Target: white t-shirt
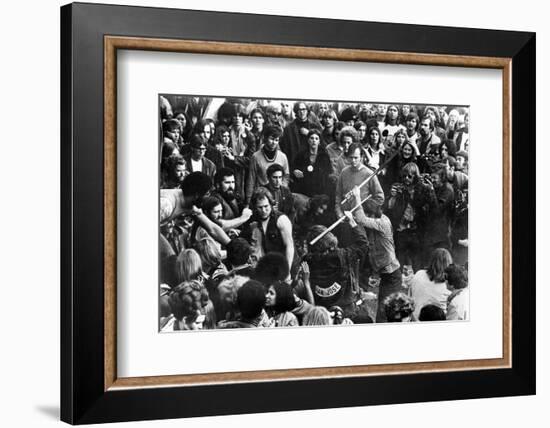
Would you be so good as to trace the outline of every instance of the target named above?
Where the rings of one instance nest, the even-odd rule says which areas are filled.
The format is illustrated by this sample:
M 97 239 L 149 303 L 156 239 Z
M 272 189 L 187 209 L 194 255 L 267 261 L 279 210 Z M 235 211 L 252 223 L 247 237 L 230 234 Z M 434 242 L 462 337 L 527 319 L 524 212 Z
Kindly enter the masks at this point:
M 446 312 L 447 310 L 447 298 L 452 293 L 448 290 L 445 282 L 436 283 L 429 279 L 428 275 L 426 270 L 418 270 L 415 274 L 411 281 L 410 292 L 415 304 L 415 309 L 413 314 L 415 319 L 418 319 L 421 309 L 425 306 L 431 304 L 439 306 Z
M 447 320 L 468 320 L 469 312 L 469 288 L 465 288 L 452 299 L 448 306 L 447 316 Z
M 192 171 L 195 172 L 201 172 L 203 164 L 202 159 L 198 161 L 191 159 L 191 163 Z

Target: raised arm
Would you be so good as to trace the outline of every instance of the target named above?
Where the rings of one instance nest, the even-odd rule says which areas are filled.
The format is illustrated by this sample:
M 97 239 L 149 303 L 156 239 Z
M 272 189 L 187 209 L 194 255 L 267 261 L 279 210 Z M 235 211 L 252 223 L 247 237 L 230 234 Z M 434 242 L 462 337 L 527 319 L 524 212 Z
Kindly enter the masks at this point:
M 224 219 L 219 220 L 221 226 L 224 231 L 228 231 L 230 229 L 238 228 L 249 220 L 252 215 L 252 211 L 248 208 L 245 207 L 242 212 L 240 217 L 228 220 Z
M 221 227 L 209 219 L 202 211 L 202 210 L 194 206 L 193 209 L 193 214 L 196 219 L 211 236 L 217 241 L 223 245 L 225 245 L 231 240 Z
M 349 211 L 345 211 L 344 214 L 347 218 L 349 222 L 353 236 L 353 240 L 352 244 L 346 247 L 345 250 L 348 255 L 352 255 L 358 258 L 367 253 L 368 245 L 368 241 L 364 227 L 356 222 L 354 215 L 358 211 L 356 210 L 353 214 Z
M 380 205 L 383 205 L 384 201 L 384 193 L 381 186 L 377 176 L 375 176 L 370 180 L 368 184 L 369 188 L 369 192 L 372 196 L 372 200 L 376 202 Z
M 309 304 L 314 304 L 314 298 L 313 293 L 311 288 L 310 277 L 310 270 L 309 266 L 307 262 L 303 261 L 300 266 L 300 276 L 303 282 L 305 291 L 305 299 Z

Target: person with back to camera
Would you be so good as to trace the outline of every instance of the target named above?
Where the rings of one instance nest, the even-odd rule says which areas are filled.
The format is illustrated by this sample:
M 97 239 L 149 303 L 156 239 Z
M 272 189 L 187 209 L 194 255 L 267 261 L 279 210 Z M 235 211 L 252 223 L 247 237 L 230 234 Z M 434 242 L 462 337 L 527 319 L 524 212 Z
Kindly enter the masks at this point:
M 336 305 L 341 307 L 346 318 L 353 319 L 362 308 L 357 304 L 361 298 L 359 287 L 357 283 L 355 273 L 358 260 L 366 255 L 368 244 L 366 233 L 363 227 L 358 225 L 351 213 L 346 212 L 352 238 L 352 243 L 344 248 L 340 248 L 336 236 L 328 232 L 312 246 L 311 241 L 326 230 L 326 227 L 317 225 L 311 228 L 307 236 L 308 249 L 304 261 L 308 262 L 310 273 L 310 280 L 315 302 L 319 306 L 330 307 Z
M 332 325 L 333 321 L 327 308 L 323 306 L 315 306 L 304 316 L 303 321 L 303 326 L 323 326 Z
M 170 294 L 168 299 L 171 315 L 165 319 L 161 328 L 162 332 L 189 330 L 202 330 L 205 319 L 204 310 L 209 301 L 208 293 L 198 281 L 187 281 L 176 287 Z
M 380 281 L 376 322 L 385 322 L 384 301 L 387 296 L 395 292 L 402 291 L 402 277 L 400 268 L 400 264 L 395 254 L 395 247 L 393 239 L 393 231 L 390 219 L 382 213 L 381 207 L 372 200 L 368 200 L 361 205 L 360 189 L 356 185 L 353 190 L 356 205 L 360 206 L 355 212 L 355 216 L 359 224 L 366 228 L 367 232 L 370 264 L 374 272 L 380 275 Z
M 236 306 L 239 314 L 236 320 L 228 321 L 223 321 L 218 324 L 218 328 L 224 329 L 231 328 L 244 328 L 267 327 L 271 324 L 264 309 L 266 301 L 265 287 L 257 281 L 249 280 L 238 289 L 237 293 Z
M 402 292 L 395 292 L 386 297 L 383 302 L 384 310 L 387 322 L 408 322 L 412 321 L 412 315 L 415 308 L 414 300 L 409 296 Z
M 446 279 L 446 269 L 453 262 L 449 251 L 443 248 L 438 248 L 432 252 L 429 263 L 428 268 L 417 271 L 411 281 L 410 289 L 410 293 L 415 302 L 416 308 L 414 312 L 414 319 L 418 319 L 420 311 L 426 304 L 434 304 L 442 308 L 445 313 L 447 310 L 447 300 L 451 293 L 447 288 Z
M 426 322 L 427 321 L 445 321 L 446 317 L 445 313 L 441 307 L 437 305 L 433 304 L 429 304 L 424 306 L 423 306 L 419 313 L 419 318 L 417 320 Z
M 469 320 L 469 307 L 470 295 L 468 285 L 468 278 L 467 271 L 463 266 L 452 264 L 447 267 L 446 272 L 448 286 L 452 291 L 448 299 L 447 318 L 449 320 Z

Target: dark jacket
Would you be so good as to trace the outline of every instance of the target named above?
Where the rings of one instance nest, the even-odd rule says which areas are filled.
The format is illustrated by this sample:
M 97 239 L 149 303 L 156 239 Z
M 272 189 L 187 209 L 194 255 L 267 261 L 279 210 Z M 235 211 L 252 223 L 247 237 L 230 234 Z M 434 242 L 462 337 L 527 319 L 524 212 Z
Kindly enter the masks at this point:
M 292 223 L 294 219 L 296 214 L 294 204 L 294 197 L 292 193 L 288 187 L 282 186 L 278 189 L 273 188 L 269 182 L 265 187 L 270 191 L 274 198 L 277 206 L 277 210 L 288 216 Z
M 221 217 L 225 220 L 230 220 L 236 218 L 240 216 L 243 208 L 242 199 L 236 192 L 235 200 L 234 198 L 232 201 L 227 201 L 220 193 L 216 192 L 212 192 L 211 196 L 216 197 L 222 203 L 223 217 Z
M 208 159 L 205 157 L 203 157 L 202 162 L 202 170 L 199 172 L 202 172 L 212 178 L 213 178 L 216 172 L 216 167 L 213 162 Z M 197 172 L 192 169 L 192 167 L 191 156 L 187 156 L 185 159 L 187 166 L 188 171 L 193 172 Z
M 319 124 L 309 119 L 304 122 L 301 122 L 296 119 L 284 128 L 280 143 L 280 149 L 286 154 L 291 172 L 294 168 L 294 163 L 299 153 L 307 148 L 307 135 L 300 134 L 300 128 L 307 128 L 308 130 L 315 129 L 322 130 Z
M 425 231 L 425 243 L 428 245 L 443 242 L 448 242 L 449 238 L 450 226 L 454 210 L 454 192 L 452 187 L 449 183 L 445 183 L 444 185 L 435 191 L 436 199 L 434 206 L 429 215 Z
M 352 229 L 353 243 L 345 248 L 338 248 L 334 250 L 323 253 L 314 253 L 308 254 L 305 258 L 310 267 L 310 281 L 316 305 L 327 307 L 327 308 L 334 305 L 345 306 L 355 302 L 357 298 L 351 278 L 354 274 L 353 269 L 359 259 L 366 255 L 368 245 L 365 229 L 359 225 Z
M 394 231 L 399 231 L 400 224 L 404 213 L 408 203 L 410 203 L 414 211 L 414 220 L 409 226 L 421 235 L 425 229 L 427 220 L 431 210 L 435 206 L 436 198 L 435 193 L 432 187 L 420 181 L 414 185 L 414 192 L 412 198 L 405 188 L 393 198 L 389 198 L 387 202 L 388 206 L 386 213 L 392 224 Z M 396 183 L 399 185 L 402 183 Z
M 260 221 L 256 216 L 252 216 L 250 220 L 243 226 L 243 230 L 241 236 L 254 246 L 252 241 L 253 235 L 253 231 L 256 227 L 261 233 L 262 249 L 264 254 L 271 252 L 278 252 L 284 254 L 286 247 L 282 237 L 282 235 L 277 225 L 278 219 L 283 214 L 273 209 L 268 221 L 265 233 L 264 232 Z
M 334 194 L 334 186 L 329 177 L 333 172 L 331 160 L 329 156 L 325 150 L 320 148 L 314 164 L 312 164 L 309 158 L 309 150 L 307 149 L 297 155 L 294 166 L 291 170 L 291 176 L 294 169 L 300 170 L 304 176 L 300 179 L 293 177 L 292 191 L 309 196 L 319 195 L 323 194 L 331 196 Z

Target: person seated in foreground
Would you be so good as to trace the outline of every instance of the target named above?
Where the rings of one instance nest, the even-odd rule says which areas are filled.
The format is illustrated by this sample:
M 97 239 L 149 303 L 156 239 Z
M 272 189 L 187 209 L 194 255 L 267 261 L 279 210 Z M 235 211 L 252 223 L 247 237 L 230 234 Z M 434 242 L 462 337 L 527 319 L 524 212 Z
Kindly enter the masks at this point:
M 445 321 L 446 319 L 445 312 L 439 306 L 432 304 L 428 304 L 423 307 L 420 311 L 419 317 L 419 321 Z
M 387 296 L 383 303 L 387 322 L 410 322 L 415 306 L 412 298 L 401 292 L 396 292 Z
M 239 314 L 234 321 L 222 321 L 218 324 L 218 328 L 226 329 L 227 328 L 242 328 L 269 327 L 270 321 L 264 309 L 266 301 L 266 297 L 264 285 L 257 281 L 249 280 L 238 289 L 237 294 L 236 306 Z

